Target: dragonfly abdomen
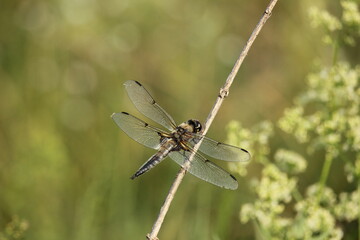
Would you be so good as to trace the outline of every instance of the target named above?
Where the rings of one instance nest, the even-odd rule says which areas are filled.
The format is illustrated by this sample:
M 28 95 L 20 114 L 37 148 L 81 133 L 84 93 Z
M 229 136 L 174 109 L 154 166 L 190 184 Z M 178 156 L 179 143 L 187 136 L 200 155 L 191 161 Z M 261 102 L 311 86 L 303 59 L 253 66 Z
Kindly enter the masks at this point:
M 145 162 L 131 178 L 132 179 L 134 179 L 139 176 L 143 174 L 151 169 L 161 162 L 162 160 L 166 158 L 171 150 L 176 146 L 176 142 L 172 139 L 168 139 L 160 148 L 159 151 L 149 158 L 149 160 Z

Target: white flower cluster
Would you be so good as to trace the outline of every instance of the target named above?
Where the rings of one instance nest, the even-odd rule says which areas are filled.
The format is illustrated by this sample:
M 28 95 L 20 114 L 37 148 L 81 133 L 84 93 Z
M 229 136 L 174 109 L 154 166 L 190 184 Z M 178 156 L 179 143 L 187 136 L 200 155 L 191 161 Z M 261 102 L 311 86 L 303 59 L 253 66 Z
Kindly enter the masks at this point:
M 301 234 L 301 239 L 311 239 L 315 236 L 319 237 L 321 236 L 325 239 L 330 239 L 330 236 L 332 236 L 332 239 L 342 239 L 340 238 L 334 238 L 334 236 L 342 237 L 342 232 L 340 228 L 336 228 L 336 221 L 334 217 L 329 210 L 318 205 L 314 199 L 309 198 L 305 200 L 298 202 L 295 206 L 295 208 L 298 213 L 297 218 L 302 219 L 301 223 L 302 222 L 304 229 Z
M 356 37 L 360 36 L 360 15 L 357 3 L 355 1 L 347 0 L 342 0 L 341 4 L 343 11 L 341 19 L 338 18 L 328 12 L 314 7 L 309 10 L 309 16 L 311 20 L 311 23 L 314 28 L 322 28 L 325 32 L 323 39 L 323 42 L 327 44 L 336 44 L 339 39 L 344 43 L 353 46 L 356 44 Z M 339 35 L 341 37 L 335 37 Z
M 291 151 L 283 149 L 278 149 L 274 157 L 276 162 L 279 167 L 279 168 L 288 173 L 297 174 L 302 172 L 305 171 L 306 167 L 307 167 L 307 163 L 306 161 L 301 155 Z
M 311 141 L 313 148 L 326 146 L 330 146 L 345 151 L 352 150 L 356 151 L 360 150 L 360 89 L 359 85 L 360 81 L 360 68 L 351 68 L 347 63 L 340 63 L 330 68 L 325 68 L 316 73 L 308 75 L 308 83 L 309 89 L 297 99 L 295 107 L 285 110 L 284 117 L 279 120 L 279 127 L 286 132 L 294 134 L 298 141 L 302 143 Z M 313 111 L 311 114 L 305 115 L 305 108 L 310 104 L 318 106 L 317 111 Z M 311 140 L 309 136 L 315 136 Z
M 335 214 L 339 219 L 348 221 L 348 222 L 356 220 L 358 218 L 360 211 L 360 189 L 358 189 L 358 190 L 351 193 L 341 193 L 339 196 L 340 200 L 338 204 L 335 206 L 334 210 Z
M 227 142 L 232 145 L 239 146 L 248 150 L 252 155 L 252 160 L 262 163 L 269 163 L 268 156 L 270 152 L 269 143 L 270 136 L 273 134 L 273 125 L 269 122 L 266 121 L 259 124 L 250 130 L 248 129 L 242 128 L 240 123 L 236 121 L 233 121 L 228 124 L 227 128 L 228 134 L 228 138 Z M 228 164 L 232 172 L 237 172 L 239 175 L 244 176 L 247 174 L 246 166 L 249 162 L 241 164 L 234 162 Z
M 287 177 L 286 173 L 281 172 L 274 164 L 267 164 L 262 172 L 262 177 L 260 181 L 255 183 L 255 191 L 259 198 L 252 204 L 245 204 L 242 208 L 240 215 L 241 221 L 246 222 L 252 219 L 256 219 L 261 225 L 265 229 L 270 232 L 278 232 L 289 226 L 292 220 L 280 217 L 280 216 L 284 211 L 285 207 L 285 203 L 289 203 L 292 199 L 292 192 L 296 186 L 296 179 Z
M 263 176 L 259 184 L 256 188 L 256 192 L 260 199 L 264 201 L 279 202 L 283 202 L 288 203 L 291 199 L 291 193 L 296 185 L 296 180 L 292 178 L 288 178 L 286 174 L 282 172 L 273 164 L 269 164 L 263 169 L 262 176 Z

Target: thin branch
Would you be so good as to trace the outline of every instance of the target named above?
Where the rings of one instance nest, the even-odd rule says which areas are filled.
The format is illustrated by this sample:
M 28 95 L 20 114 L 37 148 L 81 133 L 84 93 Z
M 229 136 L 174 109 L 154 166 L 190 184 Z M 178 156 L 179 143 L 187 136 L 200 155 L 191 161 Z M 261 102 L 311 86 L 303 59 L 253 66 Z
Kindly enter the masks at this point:
M 228 96 L 230 87 L 243 61 L 247 55 L 254 41 L 265 23 L 271 15 L 272 11 L 278 0 L 271 0 L 260 20 L 256 26 L 246 44 L 241 52 L 239 57 L 236 62 L 223 87 L 220 90 L 219 94 L 213 107 L 208 116 L 204 125 L 204 129 L 202 134 L 205 135 L 213 121 L 224 99 Z M 194 146 L 194 153 L 191 154 L 188 161 L 184 164 L 178 173 L 171 187 L 163 205 L 161 209 L 158 217 L 152 229 L 151 233 L 147 235 L 147 239 L 152 240 L 158 240 L 157 236 L 165 217 L 168 210 L 176 192 L 181 182 L 190 166 L 194 154 L 198 150 L 200 145 L 201 145 L 202 139 Z

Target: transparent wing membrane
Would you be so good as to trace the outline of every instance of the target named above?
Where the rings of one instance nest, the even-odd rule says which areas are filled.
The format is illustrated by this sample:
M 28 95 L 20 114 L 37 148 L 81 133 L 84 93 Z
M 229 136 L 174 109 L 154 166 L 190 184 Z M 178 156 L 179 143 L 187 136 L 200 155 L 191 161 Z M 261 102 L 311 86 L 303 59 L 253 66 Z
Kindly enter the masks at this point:
M 174 120 L 172 118 L 163 108 L 159 106 L 148 92 L 139 82 L 131 80 L 127 80 L 124 84 L 129 97 L 139 112 L 143 114 L 147 117 L 160 124 L 171 131 L 175 129 L 177 125 L 176 125 Z
M 203 140 L 198 150 L 209 156 L 220 160 L 227 161 L 233 161 L 244 162 L 249 161 L 251 157 L 248 151 L 244 149 L 234 146 L 216 141 L 207 137 L 199 135 L 196 135 L 190 142 L 192 146 L 196 144 L 202 138 L 204 139 Z
M 220 187 L 233 190 L 237 189 L 238 183 L 234 176 L 229 173 L 220 167 L 208 160 L 200 154 L 196 153 L 192 161 L 188 172 L 197 177 L 203 180 L 213 184 Z M 174 151 L 169 153 L 169 157 L 181 166 L 188 160 L 191 153 L 189 151 L 182 150 L 178 151 Z
M 159 149 L 160 145 L 160 141 L 162 130 L 156 128 L 149 125 L 145 122 L 125 112 L 115 113 L 111 116 L 117 125 L 130 137 L 141 144 L 154 149 Z

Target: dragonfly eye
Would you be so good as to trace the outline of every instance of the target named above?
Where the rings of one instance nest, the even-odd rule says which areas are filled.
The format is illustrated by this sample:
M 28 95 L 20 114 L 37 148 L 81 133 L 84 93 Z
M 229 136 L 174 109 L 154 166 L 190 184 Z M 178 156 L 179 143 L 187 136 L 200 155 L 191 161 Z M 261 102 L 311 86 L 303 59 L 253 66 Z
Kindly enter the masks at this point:
M 202 126 L 200 122 L 197 120 L 192 119 L 188 121 L 188 124 L 192 126 L 193 128 L 193 132 L 196 133 L 200 132 L 202 130 Z

